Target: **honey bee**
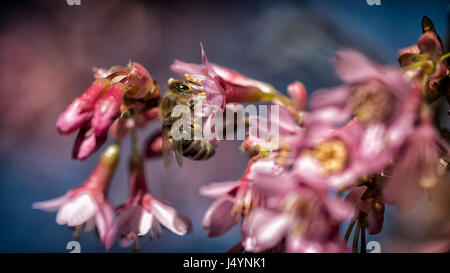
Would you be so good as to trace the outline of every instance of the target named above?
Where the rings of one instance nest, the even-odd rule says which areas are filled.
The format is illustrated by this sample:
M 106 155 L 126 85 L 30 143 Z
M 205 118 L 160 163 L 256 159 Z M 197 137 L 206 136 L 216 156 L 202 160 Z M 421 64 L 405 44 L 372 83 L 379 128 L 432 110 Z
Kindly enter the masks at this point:
M 177 80 L 171 78 L 168 82 L 168 91 L 161 99 L 159 107 L 161 119 L 163 122 L 162 144 L 163 148 L 163 159 L 165 167 L 168 168 L 174 155 L 179 166 L 182 167 L 182 156 L 195 160 L 206 160 L 213 156 L 215 152 L 213 145 L 206 138 L 194 139 L 193 135 L 196 128 L 193 117 L 191 117 L 188 126 L 190 126 L 191 137 L 188 139 L 175 140 L 172 136 L 172 126 L 180 117 L 180 115 L 173 114 L 172 111 L 176 105 L 185 105 L 193 112 L 196 101 L 195 96 L 196 92 L 191 84 L 185 81 Z M 179 130 L 184 130 L 187 128 L 182 128 Z

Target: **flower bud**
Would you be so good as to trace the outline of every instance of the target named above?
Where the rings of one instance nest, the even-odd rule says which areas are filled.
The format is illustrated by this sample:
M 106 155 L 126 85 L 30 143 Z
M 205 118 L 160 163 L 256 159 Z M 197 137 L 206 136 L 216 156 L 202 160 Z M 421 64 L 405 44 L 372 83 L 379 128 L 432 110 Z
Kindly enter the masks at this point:
M 105 95 L 97 102 L 95 108 L 94 115 L 91 121 L 92 128 L 93 128 L 96 136 L 106 135 L 107 131 L 109 127 L 112 123 L 120 114 L 120 107 L 125 86 L 121 83 L 114 83 L 107 91 Z
M 128 69 L 130 70 L 126 84 L 126 95 L 136 99 L 147 99 L 154 98 L 159 96 L 159 90 L 158 86 L 156 82 L 149 73 L 143 66 L 136 62 L 129 62 Z
M 288 89 L 289 96 L 291 97 L 293 107 L 298 111 L 305 110 L 306 106 L 307 98 L 307 94 L 306 89 L 302 83 L 298 81 L 295 82 L 290 84 L 287 89 Z
M 74 100 L 59 117 L 56 124 L 58 131 L 62 134 L 68 134 L 72 133 L 78 129 L 89 120 L 92 116 L 95 104 L 98 99 L 103 93 L 109 85 L 109 80 L 105 79 L 99 79 L 94 81 L 84 94 Z
M 147 142 L 146 148 L 145 151 L 145 156 L 148 158 L 154 158 L 162 155 L 162 132 L 159 132 L 152 136 L 151 136 Z
M 74 144 L 73 150 L 72 157 L 81 161 L 85 159 L 98 150 L 100 146 L 106 142 L 107 136 L 106 134 L 98 136 L 96 135 L 91 127 L 86 125 L 81 128 L 78 134 Z
M 113 144 L 112 144 L 106 148 L 102 155 L 100 160 L 100 164 L 105 167 L 107 167 L 113 169 L 116 167 L 119 160 L 120 149 L 119 145 L 117 143 Z

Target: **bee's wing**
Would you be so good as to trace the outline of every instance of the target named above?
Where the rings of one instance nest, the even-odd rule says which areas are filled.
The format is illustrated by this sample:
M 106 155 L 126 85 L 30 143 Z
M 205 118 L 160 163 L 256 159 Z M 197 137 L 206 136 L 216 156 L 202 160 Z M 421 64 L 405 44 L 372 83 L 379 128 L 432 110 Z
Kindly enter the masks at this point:
M 180 168 L 183 164 L 183 154 L 182 145 L 182 141 L 174 141 L 173 140 L 172 145 L 174 148 L 174 152 L 176 160 Z
M 170 143 L 168 134 L 166 129 L 164 129 L 162 135 L 162 141 L 163 161 L 164 165 L 166 168 L 167 170 L 170 166 L 172 161 L 173 152 L 174 153 L 172 144 Z
M 182 167 L 182 153 L 183 155 L 182 146 L 182 142 L 180 141 L 176 141 L 170 138 L 168 132 L 170 131 L 170 127 L 166 127 L 163 131 L 162 137 L 163 159 L 164 164 L 166 168 L 169 168 L 172 162 L 172 158 L 174 155 L 179 166 L 180 167 Z

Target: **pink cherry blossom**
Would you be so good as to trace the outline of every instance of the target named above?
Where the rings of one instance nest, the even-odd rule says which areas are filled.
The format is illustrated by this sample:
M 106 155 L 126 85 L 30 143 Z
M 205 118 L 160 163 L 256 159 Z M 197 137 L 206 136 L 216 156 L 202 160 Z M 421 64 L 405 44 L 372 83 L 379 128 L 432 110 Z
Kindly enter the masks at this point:
M 136 62 L 130 62 L 128 65 L 128 69 L 129 71 L 127 77 L 124 81 L 127 90 L 126 93 L 127 95 L 136 99 L 147 99 L 154 98 L 159 96 L 159 88 L 156 82 L 145 68 L 140 64 Z
M 255 157 L 250 160 L 246 170 L 242 178 L 238 181 L 234 181 L 214 183 L 200 188 L 200 194 L 208 197 L 217 198 L 208 209 L 203 219 L 203 228 L 208 229 L 208 237 L 218 237 L 229 231 L 233 226 L 237 224 L 241 217 L 246 215 L 252 209 L 261 205 L 263 201 L 253 187 L 254 175 L 257 173 L 275 173 L 279 172 L 279 168 L 270 161 L 264 160 L 259 157 Z
M 116 224 L 114 218 L 114 212 L 112 204 L 108 200 L 106 196 L 108 189 L 116 168 L 119 158 L 119 145 L 113 144 L 106 149 L 101 158 L 97 166 L 89 178 L 80 186 L 67 192 L 64 196 L 48 201 L 34 203 L 33 208 L 48 211 L 58 211 L 56 222 L 61 225 L 66 225 L 74 227 L 94 221 L 98 231 L 100 238 L 106 249 L 110 249 L 114 242 L 116 231 Z
M 122 83 L 113 83 L 106 92 L 104 96 L 96 103 L 94 114 L 91 121 L 91 125 L 94 130 L 96 136 L 100 136 L 105 135 L 113 121 L 119 117 L 120 113 L 120 108 L 125 87 Z
M 249 116 L 249 136 L 246 141 L 246 145 L 254 147 L 259 151 L 263 151 L 271 152 L 274 156 L 279 156 L 278 160 L 280 164 L 287 165 L 292 162 L 293 157 L 297 156 L 296 150 L 301 144 L 305 135 L 305 130 L 301 127 L 293 116 L 285 107 L 279 106 L 275 106 L 279 115 L 272 115 L 272 111 L 269 111 L 267 118 L 260 116 Z M 278 128 L 274 132 L 273 128 Z
M 386 199 L 389 204 L 396 204 L 400 209 L 405 210 L 411 208 L 416 202 L 425 189 L 431 196 L 436 185 L 443 179 L 445 172 L 444 166 L 441 166 L 440 158 L 448 156 L 449 148 L 446 142 L 442 140 L 432 125 L 431 113 L 425 110 L 422 114 L 422 120 L 418 127 L 405 142 L 397 156 L 394 160 L 395 164 L 393 168 L 391 176 L 383 193 Z
M 109 87 L 110 81 L 107 79 L 96 79 L 91 85 L 82 95 L 74 100 L 59 117 L 57 121 L 57 127 L 58 131 L 62 134 L 68 134 L 72 133 L 80 128 L 89 121 L 92 116 L 94 112 L 95 104 L 101 96 L 105 90 Z
M 387 67 L 382 67 L 374 64 L 359 52 L 352 50 L 338 52 L 335 63 L 337 74 L 348 84 L 336 88 L 319 90 L 313 97 L 311 103 L 313 111 L 311 115 L 316 117 L 315 122 L 320 122 L 340 124 L 355 116 L 356 127 L 362 127 L 361 138 L 361 153 L 371 161 L 380 164 L 374 164 L 372 171 L 379 169 L 388 164 L 398 149 L 409 135 L 413 132 L 416 115 L 420 102 L 421 91 L 414 85 L 407 82 L 400 70 Z
M 148 71 L 140 64 L 136 62 L 130 61 L 126 67 L 120 66 L 114 66 L 108 69 L 102 68 L 94 68 L 94 77 L 97 79 L 106 78 L 110 79 L 113 83 L 120 82 L 124 84 L 125 88 L 125 96 L 135 99 L 145 99 L 145 100 L 159 97 L 159 88 L 156 82 L 152 77 Z
M 118 66 L 114 66 L 109 69 L 97 68 L 94 69 L 94 76 L 96 79 L 89 89 L 81 96 L 73 101 L 63 113 L 59 117 L 57 123 L 57 128 L 61 134 L 69 134 L 79 129 L 73 149 L 73 159 L 84 160 L 94 153 L 106 142 L 109 130 L 112 124 L 113 136 L 119 139 L 124 138 L 133 126 L 143 127 L 148 120 L 145 113 L 150 109 L 157 108 L 157 102 L 159 95 L 159 89 L 157 84 L 143 66 L 135 62 L 130 62 L 127 67 Z
M 234 70 L 214 64 L 209 63 L 202 45 L 201 44 L 202 60 L 202 65 L 187 63 L 175 60 L 170 69 L 182 77 L 187 76 L 188 80 L 192 80 L 199 83 L 202 87 L 206 94 L 207 102 L 212 105 L 220 106 L 224 111 L 226 103 L 235 102 L 247 102 L 266 101 L 272 99 L 276 91 L 273 86 L 266 83 L 255 80 L 245 76 Z
M 291 174 L 285 174 L 280 177 L 275 175 L 259 175 L 255 177 L 254 187 L 264 196 L 272 200 L 263 208 L 258 208 L 252 211 L 244 220 L 243 227 L 243 245 L 248 252 L 259 252 L 276 247 L 279 243 L 284 241 L 287 252 L 341 252 L 348 250 L 339 238 L 339 223 L 351 217 L 353 210 L 352 206 L 332 196 L 327 189 L 319 188 L 313 188 L 303 183 Z
M 154 197 L 149 193 L 146 183 L 146 177 L 142 158 L 135 150 L 130 159 L 130 189 L 129 198 L 127 202 L 118 208 L 118 230 L 121 240 L 122 245 L 127 245 L 137 239 L 138 236 L 142 236 L 149 234 L 151 238 L 161 235 L 161 224 L 168 229 L 178 235 L 184 235 L 190 231 L 192 225 L 190 219 L 186 216 L 177 212 L 175 209 L 168 205 L 166 201 L 161 200 Z

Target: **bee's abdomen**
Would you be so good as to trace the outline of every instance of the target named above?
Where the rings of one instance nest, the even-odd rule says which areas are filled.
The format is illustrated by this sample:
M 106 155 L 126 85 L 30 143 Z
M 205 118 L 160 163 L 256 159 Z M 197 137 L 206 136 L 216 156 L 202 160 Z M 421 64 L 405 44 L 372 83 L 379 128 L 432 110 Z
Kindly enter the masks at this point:
M 183 140 L 182 145 L 183 152 L 183 156 L 187 157 L 193 160 L 206 160 L 210 158 L 214 155 L 215 151 L 213 146 L 212 145 L 209 141 L 205 139 L 200 139 L 202 140 Z

